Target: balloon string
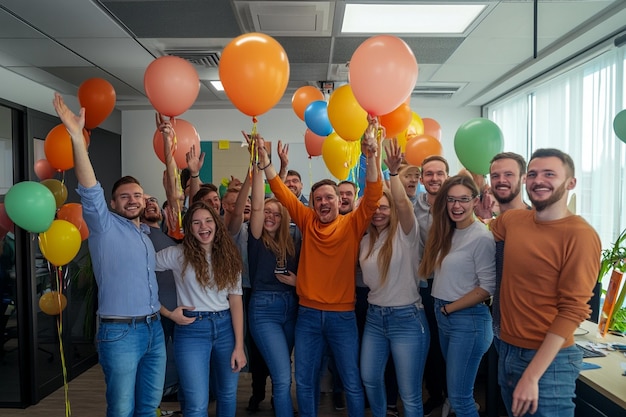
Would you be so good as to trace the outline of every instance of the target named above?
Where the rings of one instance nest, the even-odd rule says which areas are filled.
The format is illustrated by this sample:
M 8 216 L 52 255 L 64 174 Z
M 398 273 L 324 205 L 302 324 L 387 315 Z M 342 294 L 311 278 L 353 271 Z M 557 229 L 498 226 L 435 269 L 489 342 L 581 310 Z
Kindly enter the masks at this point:
M 67 370 L 63 345 L 63 341 L 62 337 L 63 333 L 63 327 L 62 323 L 63 315 L 63 308 L 61 298 L 62 272 L 62 267 L 58 266 L 56 273 L 57 301 L 59 312 L 57 320 L 57 328 L 59 343 L 59 349 L 61 361 L 64 385 L 65 413 L 66 417 L 71 416 L 71 408 L 69 398 L 69 386 L 67 378 Z
M 171 150 L 172 158 L 174 158 L 175 153 L 177 149 L 177 136 L 174 127 L 176 121 L 174 117 L 170 117 L 170 121 L 172 125 L 172 130 L 174 137 L 172 143 Z M 179 237 L 182 233 L 182 209 L 181 205 L 180 200 L 177 199 L 178 228 L 179 232 L 177 234 Z M 178 169 L 175 169 L 175 181 L 177 189 L 181 194 L 183 193 L 182 184 L 180 184 L 180 174 Z
M 253 118 L 253 125 L 251 130 L 250 139 L 250 158 L 249 162 L 248 173 L 250 181 L 252 181 L 252 175 L 254 166 L 258 163 L 258 144 L 256 138 L 257 132 L 258 134 L 257 127 L 257 123 L 256 118 Z

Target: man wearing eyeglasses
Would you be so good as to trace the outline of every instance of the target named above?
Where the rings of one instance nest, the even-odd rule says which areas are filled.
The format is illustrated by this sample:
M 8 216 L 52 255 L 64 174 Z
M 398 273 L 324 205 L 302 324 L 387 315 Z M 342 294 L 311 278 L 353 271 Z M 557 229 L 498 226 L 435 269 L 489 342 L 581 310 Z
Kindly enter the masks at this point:
M 508 210 L 489 223 L 496 241 L 504 241 L 504 256 L 500 296 L 500 329 L 498 377 L 503 399 L 509 415 L 518 416 L 528 415 L 574 417 L 576 381 L 582 361 L 582 355 L 574 343 L 573 332 L 589 314 L 588 303 L 598 274 L 601 245 L 597 233 L 582 217 L 574 215 L 567 207 L 568 194 L 576 185 L 574 164 L 570 156 L 558 149 L 537 149 L 530 158 L 526 177 L 526 191 L 533 205 L 533 210 Z

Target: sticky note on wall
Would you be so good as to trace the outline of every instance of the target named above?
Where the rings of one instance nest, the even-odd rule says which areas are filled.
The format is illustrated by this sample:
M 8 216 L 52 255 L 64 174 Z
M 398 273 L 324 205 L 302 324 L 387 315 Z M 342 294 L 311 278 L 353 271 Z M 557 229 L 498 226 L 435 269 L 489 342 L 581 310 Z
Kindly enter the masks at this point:
M 230 144 L 229 140 L 219 140 L 218 143 L 218 149 L 221 150 L 229 150 L 230 148 Z

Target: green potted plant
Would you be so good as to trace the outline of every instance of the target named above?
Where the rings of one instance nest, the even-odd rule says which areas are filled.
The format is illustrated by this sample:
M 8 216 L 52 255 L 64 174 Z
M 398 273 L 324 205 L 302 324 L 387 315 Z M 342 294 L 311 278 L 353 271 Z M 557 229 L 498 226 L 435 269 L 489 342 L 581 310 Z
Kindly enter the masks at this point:
M 600 317 L 600 330 L 604 334 L 608 328 L 617 330 L 625 326 L 623 319 L 626 315 L 621 312 L 626 294 L 626 286 L 619 292 L 619 287 L 626 269 L 626 228 L 620 234 L 611 247 L 602 251 L 600 268 L 597 282 L 601 283 L 602 279 L 611 272 L 611 281 L 608 288 L 603 308 Z

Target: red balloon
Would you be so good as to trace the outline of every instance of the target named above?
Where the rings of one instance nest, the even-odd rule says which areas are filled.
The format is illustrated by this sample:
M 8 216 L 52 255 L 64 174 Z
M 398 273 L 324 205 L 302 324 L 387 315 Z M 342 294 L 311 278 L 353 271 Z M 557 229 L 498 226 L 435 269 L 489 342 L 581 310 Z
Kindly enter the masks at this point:
M 50 166 L 59 171 L 65 171 L 74 167 L 73 154 L 73 149 L 70 135 L 63 124 L 59 124 L 48 133 L 44 142 L 44 151 Z M 89 144 L 89 135 L 86 129 L 83 129 L 83 136 L 87 147 Z
M 14 223 L 9 217 L 6 211 L 4 203 L 0 203 L 0 236 L 4 236 L 8 231 L 14 233 Z
M 85 221 L 84 221 L 82 213 L 82 205 L 78 203 L 67 203 L 60 207 L 57 213 L 57 219 L 69 221 L 71 223 L 79 230 L 81 237 L 81 241 L 87 239 L 89 235 L 89 231 Z
M 326 137 L 317 135 L 309 129 L 307 129 L 304 136 L 306 149 L 309 156 L 318 156 L 322 154 L 322 148 L 324 141 Z
M 405 152 L 405 159 L 410 165 L 421 166 L 423 160 L 427 157 L 433 155 L 443 155 L 443 149 L 441 143 L 435 138 L 431 136 L 422 134 L 414 136 L 408 139 Z
M 412 111 L 409 105 L 403 102 L 400 106 L 390 113 L 380 116 L 379 121 L 381 125 L 385 127 L 386 131 L 386 135 L 389 139 L 395 137 L 404 131 L 408 127 L 412 120 Z
M 422 119 L 424 126 L 424 134 L 431 136 L 435 138 L 440 141 L 441 141 L 441 127 L 437 121 L 431 118 L 424 118 Z
M 175 133 L 175 140 L 173 152 L 173 156 L 177 166 L 180 169 L 187 168 L 186 155 L 193 145 L 199 153 L 200 149 L 200 138 L 194 126 L 188 121 L 181 119 L 174 119 L 172 122 Z M 165 164 L 165 160 L 163 138 L 162 133 L 157 129 L 154 134 L 153 139 L 153 148 L 158 158 Z
M 304 113 L 309 104 L 310 104 L 314 101 L 324 100 L 324 96 L 322 92 L 317 88 L 312 86 L 304 86 L 297 89 L 292 98 L 292 107 L 294 111 L 299 118 L 304 121 Z
M 35 173 L 39 180 L 44 180 L 53 178 L 56 172 L 56 171 L 50 164 L 46 159 L 38 159 L 34 165 L 34 169 Z
M 116 99 L 116 94 L 112 85 L 106 80 L 99 78 L 92 78 L 83 82 L 80 86 L 78 92 L 78 99 L 81 106 L 85 108 L 85 128 L 90 130 L 95 128 L 103 122 L 111 113 L 115 107 Z
M 160 113 L 170 117 L 178 116 L 188 110 L 194 103 L 199 93 L 200 87 L 199 77 L 197 72 L 191 63 L 179 57 L 173 56 L 165 56 L 155 59 L 147 68 L 144 75 L 144 88 L 149 100 L 155 109 Z

